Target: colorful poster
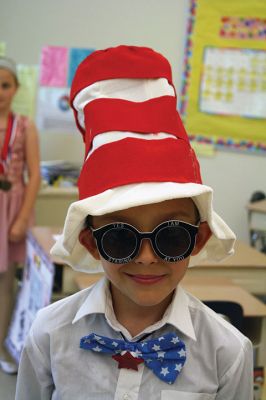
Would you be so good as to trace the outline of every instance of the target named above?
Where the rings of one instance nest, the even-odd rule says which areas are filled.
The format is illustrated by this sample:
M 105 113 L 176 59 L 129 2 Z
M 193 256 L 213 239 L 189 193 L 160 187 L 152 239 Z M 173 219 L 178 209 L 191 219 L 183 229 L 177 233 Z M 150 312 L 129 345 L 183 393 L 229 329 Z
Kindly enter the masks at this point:
M 57 87 L 65 87 L 67 84 L 67 68 L 68 52 L 68 48 L 64 47 L 48 46 L 42 49 L 41 57 L 40 70 L 40 86 Z
M 265 48 L 266 28 L 266 2 L 258 0 L 235 0 L 231 2 L 222 2 L 218 0 L 190 0 L 190 8 L 185 49 L 184 68 L 181 93 L 179 107 L 182 118 L 191 140 L 199 143 L 212 144 L 217 148 L 221 147 L 266 154 L 266 136 L 265 125 L 266 109 L 265 104 L 266 88 L 266 53 Z
M 34 119 L 35 115 L 36 101 L 37 88 L 38 74 L 38 66 L 33 66 L 23 65 L 19 64 L 17 67 L 19 83 L 20 85 L 18 90 L 13 101 L 12 107 L 14 111 L 22 115 L 26 115 L 33 119 Z
M 45 131 L 72 132 L 78 132 L 76 127 L 72 109 L 70 108 L 69 101 L 69 96 L 70 88 L 60 88 L 40 87 L 38 95 L 38 106 L 37 104 L 38 111 L 36 119 L 37 125 L 40 130 Z
M 248 18 L 229 16 L 225 16 L 221 18 L 220 32 L 220 36 L 230 39 L 236 38 L 239 39 L 244 39 L 266 40 L 266 18 Z
M 93 49 L 73 48 L 70 49 L 69 60 L 68 80 L 68 86 L 70 87 L 77 68 L 80 63 L 89 55 L 95 50 Z
M 29 233 L 27 239 L 27 258 L 23 276 L 23 282 L 17 297 L 16 305 L 9 330 L 8 336 L 6 340 L 6 346 L 18 364 L 25 340 L 37 312 L 42 308 L 46 306 L 50 303 L 53 284 L 54 270 L 54 266 L 37 242 L 33 236 Z
M 78 48 L 70 48 L 55 46 L 45 46 L 42 51 L 40 70 L 40 88 L 38 93 L 37 110 L 37 125 L 39 130 L 48 131 L 68 133 L 75 133 L 77 129 L 74 122 L 73 111 L 70 109 L 69 100 L 70 87 L 77 68 L 81 61 L 94 51 L 94 49 Z

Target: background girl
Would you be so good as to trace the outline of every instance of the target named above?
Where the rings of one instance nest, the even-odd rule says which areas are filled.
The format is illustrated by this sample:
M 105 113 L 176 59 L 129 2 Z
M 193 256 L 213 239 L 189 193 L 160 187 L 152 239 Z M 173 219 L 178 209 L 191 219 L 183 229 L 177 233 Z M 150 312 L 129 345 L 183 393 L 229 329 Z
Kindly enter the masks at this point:
M 0 305 L 0 368 L 7 373 L 16 373 L 16 365 L 5 348 L 4 343 L 7 333 L 12 313 L 14 280 L 17 263 L 23 263 L 25 259 L 25 239 L 27 230 L 33 221 L 33 208 L 40 182 L 39 153 L 38 135 L 35 125 L 27 117 L 14 114 L 11 109 L 12 101 L 19 86 L 15 64 L 12 60 L 5 57 L 0 57 Z M 27 171 L 27 181 L 23 179 Z

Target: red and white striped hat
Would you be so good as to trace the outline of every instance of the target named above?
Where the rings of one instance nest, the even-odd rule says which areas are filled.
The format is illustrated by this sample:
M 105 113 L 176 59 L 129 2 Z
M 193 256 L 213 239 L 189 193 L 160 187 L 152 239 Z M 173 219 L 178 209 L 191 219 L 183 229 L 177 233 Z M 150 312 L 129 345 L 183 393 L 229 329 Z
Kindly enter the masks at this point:
M 212 232 L 211 237 L 202 251 L 194 258 L 194 263 L 205 259 L 220 260 L 233 253 L 234 234 L 219 216 L 212 209 L 212 188 L 202 184 L 199 164 L 177 111 L 176 96 L 170 65 L 162 55 L 149 48 L 132 46 L 119 46 L 104 50 L 96 51 L 86 58 L 78 67 L 72 85 L 70 98 L 77 125 L 82 134 L 85 145 L 85 158 L 78 182 L 79 194 L 79 201 L 73 203 L 68 210 L 63 233 L 52 249 L 52 254 L 60 257 L 75 269 L 88 272 L 94 272 L 99 269 L 99 264 L 79 242 L 78 236 L 83 227 L 86 215 L 100 215 L 140 205 L 155 203 L 176 198 L 192 198 L 198 208 L 202 221 L 207 221 Z

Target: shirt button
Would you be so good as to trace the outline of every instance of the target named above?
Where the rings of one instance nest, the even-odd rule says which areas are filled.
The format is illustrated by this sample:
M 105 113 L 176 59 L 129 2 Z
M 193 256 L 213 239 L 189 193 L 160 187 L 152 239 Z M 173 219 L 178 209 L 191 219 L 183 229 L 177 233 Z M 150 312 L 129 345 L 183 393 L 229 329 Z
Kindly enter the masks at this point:
M 123 400 L 130 400 L 130 396 L 126 393 L 125 395 L 124 393 Z

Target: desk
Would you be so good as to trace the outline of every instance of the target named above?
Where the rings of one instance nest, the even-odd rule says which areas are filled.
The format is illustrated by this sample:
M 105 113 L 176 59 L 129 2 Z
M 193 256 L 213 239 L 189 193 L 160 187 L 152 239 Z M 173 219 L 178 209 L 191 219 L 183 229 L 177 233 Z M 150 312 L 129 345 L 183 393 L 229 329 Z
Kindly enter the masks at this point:
M 56 235 L 60 234 L 62 230 L 60 228 L 56 227 L 49 227 L 37 226 L 30 229 L 30 230 L 32 234 L 50 259 L 55 263 L 58 264 L 63 265 L 63 263 L 61 259 L 57 257 L 53 256 L 50 255 L 50 250 L 52 246 L 53 246 L 55 242 L 54 235 Z
M 244 288 L 250 292 L 257 295 L 266 295 L 266 255 L 260 252 L 251 246 L 237 240 L 235 247 L 235 254 L 227 259 L 219 263 L 205 262 L 198 266 L 189 269 L 187 274 L 190 276 L 204 276 L 208 277 L 211 276 L 216 277 L 220 276 L 228 278 L 236 284 Z
M 71 187 L 67 188 L 59 187 L 47 186 L 41 188 L 38 194 L 35 205 L 36 224 L 46 226 L 62 226 L 64 222 L 66 214 L 70 204 L 78 200 L 78 191 L 77 187 Z
M 58 299 L 70 294 L 74 293 L 77 289 L 74 279 L 76 272 L 72 268 L 67 265 L 65 265 L 63 261 L 59 258 L 55 256 L 50 255 L 50 250 L 55 242 L 54 235 L 59 235 L 62 231 L 62 229 L 57 227 L 51 227 L 38 226 L 31 228 L 31 232 L 41 247 L 47 255 L 50 260 L 55 264 L 56 268 L 62 269 L 61 273 L 62 277 L 62 292 L 54 294 L 53 297 L 54 299 Z

